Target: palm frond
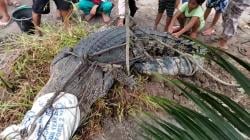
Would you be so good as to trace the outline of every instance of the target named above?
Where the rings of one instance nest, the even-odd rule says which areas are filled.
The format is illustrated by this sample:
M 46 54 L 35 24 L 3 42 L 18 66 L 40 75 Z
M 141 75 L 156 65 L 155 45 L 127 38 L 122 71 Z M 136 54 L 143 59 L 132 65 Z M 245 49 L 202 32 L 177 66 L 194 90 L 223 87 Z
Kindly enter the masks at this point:
M 165 134 L 169 137 L 165 139 L 183 140 L 181 139 L 196 140 L 242 140 L 250 137 L 250 113 L 228 97 L 219 93 L 214 92 L 210 90 L 205 89 L 198 87 L 193 84 L 180 80 L 173 80 L 169 81 L 161 77 L 160 79 L 173 85 L 182 92 L 184 96 L 192 101 L 199 109 L 199 112 L 180 105 L 169 100 L 164 98 L 156 97 L 149 97 L 154 103 L 158 104 L 161 109 L 166 113 L 173 117 L 176 123 L 170 122 L 168 118 L 161 117 L 157 117 L 154 115 L 148 115 L 150 119 L 151 123 L 146 122 L 148 121 L 143 121 L 143 129 L 147 128 L 146 136 L 144 133 L 144 137 L 158 140 L 162 138 L 162 137 L 155 137 L 155 135 L 159 136 L 163 136 L 165 132 Z M 228 60 L 229 59 L 233 60 L 243 67 L 248 71 L 250 71 L 250 64 L 228 53 L 215 48 L 212 48 L 198 41 L 202 46 L 206 47 L 211 55 L 206 55 L 207 58 L 215 62 L 233 76 L 238 83 L 246 92 L 246 94 L 250 95 L 250 79 Z M 154 132 L 154 135 L 147 133 L 148 131 Z

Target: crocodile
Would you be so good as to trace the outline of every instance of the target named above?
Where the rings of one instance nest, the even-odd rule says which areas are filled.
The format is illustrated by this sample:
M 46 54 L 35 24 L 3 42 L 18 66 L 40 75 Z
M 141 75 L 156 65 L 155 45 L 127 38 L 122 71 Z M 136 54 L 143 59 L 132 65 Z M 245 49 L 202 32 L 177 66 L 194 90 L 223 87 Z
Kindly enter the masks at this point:
M 53 60 L 50 67 L 50 78 L 46 84 L 37 95 L 36 99 L 49 93 L 60 92 L 69 93 L 75 96 L 79 102 L 78 106 L 80 111 L 80 119 L 86 119 L 91 109 L 91 107 L 96 100 L 106 95 L 116 81 L 127 86 L 132 87 L 136 84 L 132 76 L 128 76 L 125 72 L 126 48 L 126 31 L 125 27 L 113 27 L 100 32 L 94 33 L 83 39 L 73 48 L 64 48 Z M 193 75 L 197 70 L 196 66 L 188 59 L 179 55 L 153 39 L 152 36 L 156 38 L 170 46 L 191 54 L 194 54 L 200 51 L 199 47 L 193 42 L 187 39 L 177 39 L 168 34 L 141 27 L 136 27 L 131 29 L 130 60 L 130 67 L 139 73 L 150 74 L 157 72 L 161 74 L 172 75 Z M 30 130 L 23 131 L 21 132 L 31 131 Z

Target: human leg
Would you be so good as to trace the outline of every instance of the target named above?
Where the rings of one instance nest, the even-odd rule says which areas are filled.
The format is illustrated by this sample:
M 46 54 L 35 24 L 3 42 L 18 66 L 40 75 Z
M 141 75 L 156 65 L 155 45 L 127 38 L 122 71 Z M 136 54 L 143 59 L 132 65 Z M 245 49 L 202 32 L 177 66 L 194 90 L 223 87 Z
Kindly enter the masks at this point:
M 4 26 L 8 25 L 9 21 L 10 21 L 10 17 L 8 13 L 6 3 L 4 1 L 0 0 L 0 13 L 2 17 L 0 20 L 0 26 Z
M 40 36 L 42 35 L 42 33 L 40 29 L 41 21 L 41 14 L 35 13 L 33 10 L 32 15 L 32 20 L 35 27 L 35 33 Z
M 167 2 L 166 0 L 159 0 L 158 3 L 158 11 L 155 21 L 154 25 L 154 29 L 157 30 L 157 27 L 160 22 L 161 19 L 166 8 Z
M 103 2 L 100 4 L 100 8 L 99 9 L 102 15 L 102 16 L 104 23 L 108 23 L 110 20 L 110 15 L 113 7 L 113 3 L 109 1 L 105 1 L 107 2 Z
M 226 9 L 228 5 L 229 1 L 230 0 L 220 0 L 219 2 L 215 3 L 214 1 L 208 0 L 207 5 L 207 9 L 211 9 L 208 11 L 210 14 L 210 12 L 213 7 L 216 11 L 216 12 L 211 25 L 203 32 L 203 35 L 212 35 L 215 31 L 214 27 L 218 21 L 222 14 Z M 206 19 L 208 15 L 208 14 L 206 10 L 204 17 L 206 18 L 204 19 Z
M 128 0 L 129 4 L 130 14 L 130 16 L 134 17 L 135 14 L 138 9 L 136 5 L 136 1 L 134 0 Z
M 246 8 L 250 6 L 250 5 L 247 0 L 238 1 L 236 0 L 231 0 L 229 4 L 227 9 L 225 11 L 222 16 L 223 21 L 222 25 L 223 27 L 223 31 L 221 37 L 221 38 L 218 43 L 219 47 L 223 49 L 228 49 L 227 43 L 236 33 L 238 25 L 238 20 L 240 17 L 242 13 Z
M 183 28 L 184 28 L 184 26 L 186 22 L 186 18 L 184 14 L 182 13 L 177 19 L 180 25 L 181 26 L 175 26 L 173 30 L 173 33 L 175 33 L 179 31 Z
M 83 11 L 85 15 L 89 15 L 90 13 L 90 11 L 94 5 L 95 4 L 91 1 L 85 0 L 80 0 L 77 5 L 78 5 L 78 8 Z
M 166 22 L 164 30 L 166 33 L 168 30 L 169 25 L 172 19 L 172 17 L 168 17 L 166 18 Z
M 88 21 L 90 21 L 94 16 L 95 15 L 91 15 L 90 12 L 94 5 L 95 4 L 91 1 L 85 0 L 81 0 L 77 3 L 77 7 L 84 12 L 85 16 L 85 19 Z
M 38 0 L 33 0 L 32 11 L 32 20 L 36 30 L 36 32 L 38 35 L 42 35 L 40 28 L 41 22 L 41 14 L 48 14 L 50 11 L 50 7 L 49 9 L 50 3 L 49 5 L 49 0 L 42 0 L 44 1 Z
M 72 13 L 72 6 L 71 2 L 68 1 L 54 0 L 55 4 L 56 4 L 57 8 L 60 12 L 60 14 L 62 18 L 62 22 L 63 22 L 65 27 L 68 28 L 69 26 L 69 20 Z
M 154 25 L 154 29 L 157 30 L 157 27 L 160 22 L 160 21 L 162 17 L 163 13 L 158 13 L 156 17 Z
M 204 19 L 206 20 L 209 15 L 210 14 L 212 9 L 210 8 L 206 8 L 204 15 Z
M 118 0 L 118 12 L 119 18 L 117 22 L 117 26 L 124 26 L 125 19 L 125 15 L 126 9 L 125 10 L 126 1 L 124 0 Z
M 212 35 L 215 31 L 214 27 L 218 21 L 221 16 L 222 13 L 218 11 L 216 11 L 216 12 L 211 25 L 203 32 L 203 35 Z
M 102 2 L 100 5 L 99 10 L 100 12 L 110 16 L 113 6 L 113 3 L 110 1 L 105 1 L 107 2 Z
M 196 39 L 198 35 L 198 33 L 200 29 L 200 23 L 201 25 L 200 20 L 197 20 L 197 21 L 192 28 L 192 30 L 190 34 L 190 37 L 194 39 Z
M 166 22 L 165 26 L 164 31 L 168 31 L 168 28 L 174 14 L 175 9 L 177 4 L 181 1 L 177 0 L 168 0 L 165 7 L 167 16 L 166 21 Z

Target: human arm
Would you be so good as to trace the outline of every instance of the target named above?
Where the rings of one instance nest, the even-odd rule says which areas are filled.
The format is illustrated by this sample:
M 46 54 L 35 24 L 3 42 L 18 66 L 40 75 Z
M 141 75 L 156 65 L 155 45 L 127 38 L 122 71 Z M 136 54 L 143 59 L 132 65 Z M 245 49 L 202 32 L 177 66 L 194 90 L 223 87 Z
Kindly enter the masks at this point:
M 98 8 L 100 3 L 101 3 L 101 0 L 93 0 L 94 5 L 90 11 L 91 16 L 92 15 L 96 15 L 97 9 Z
M 100 6 L 95 4 L 90 11 L 91 16 L 92 15 L 96 15 L 97 9 L 97 8 Z
M 182 14 L 181 11 L 177 11 L 174 15 L 168 27 L 168 31 L 169 33 L 173 33 L 173 28 L 174 24 L 180 15 Z
M 184 33 L 188 31 L 194 27 L 192 26 L 196 25 L 194 24 L 198 22 L 199 18 L 200 17 L 194 17 L 196 16 L 192 17 L 190 21 L 183 27 L 185 28 L 183 28 L 178 32 L 174 33 L 173 36 L 176 36 L 174 37 L 178 38 Z

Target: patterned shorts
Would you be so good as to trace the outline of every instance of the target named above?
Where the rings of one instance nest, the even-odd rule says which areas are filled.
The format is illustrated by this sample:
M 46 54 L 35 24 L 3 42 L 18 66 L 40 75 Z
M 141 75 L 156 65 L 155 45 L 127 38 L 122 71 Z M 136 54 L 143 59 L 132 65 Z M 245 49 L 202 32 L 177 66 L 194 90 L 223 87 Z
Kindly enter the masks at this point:
M 174 13 L 176 0 L 159 0 L 158 11 L 158 13 L 162 13 L 166 10 L 167 15 L 168 17 L 172 17 Z
M 207 0 L 207 5 L 206 3 L 207 8 L 213 8 L 218 12 L 219 12 L 223 13 L 226 9 L 228 5 L 229 1 L 230 0 Z
M 244 10 L 250 6 L 249 0 L 230 0 L 230 2 L 226 10 L 223 14 L 222 17 L 223 21 L 222 26 L 223 26 L 223 30 L 222 37 L 225 39 L 229 39 L 233 37 L 236 33 L 238 25 L 238 20 L 242 14 Z

